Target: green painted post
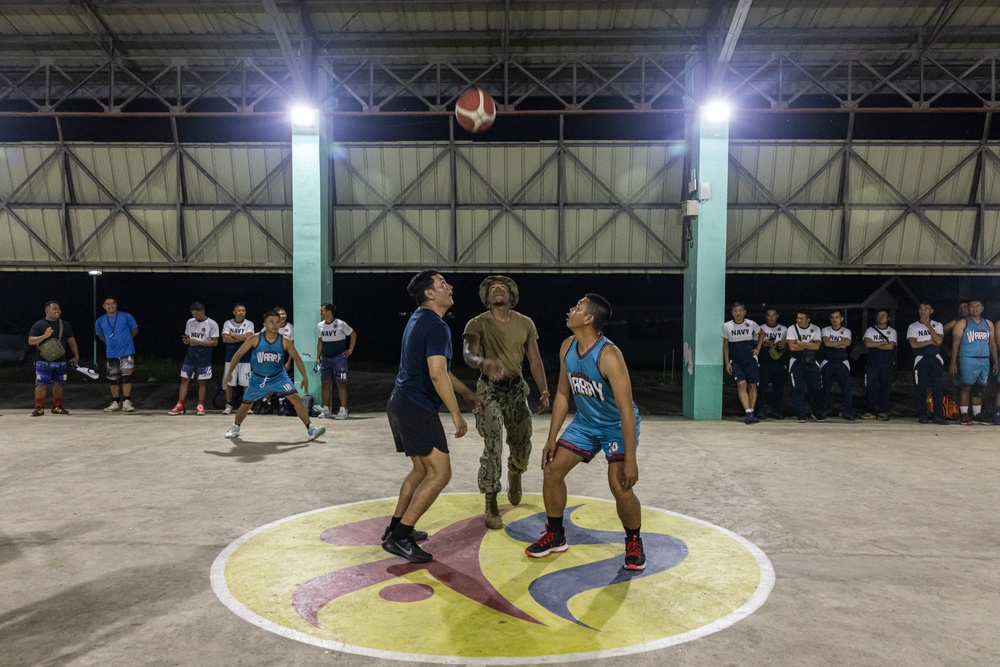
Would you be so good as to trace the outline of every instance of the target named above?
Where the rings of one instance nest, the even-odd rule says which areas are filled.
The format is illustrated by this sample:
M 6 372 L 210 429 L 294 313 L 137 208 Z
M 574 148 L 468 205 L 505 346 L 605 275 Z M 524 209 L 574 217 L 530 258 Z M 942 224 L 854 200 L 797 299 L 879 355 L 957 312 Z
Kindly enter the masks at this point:
M 329 261 L 329 154 L 324 114 L 318 112 L 316 124 L 309 126 L 292 125 L 292 153 L 293 301 L 295 345 L 306 367 L 310 393 L 318 404 L 321 394 L 320 375 L 312 370 L 316 363 L 317 325 L 320 319 L 319 310 L 323 302 L 332 300 L 332 272 Z
M 721 334 L 725 311 L 729 134 L 728 123 L 708 123 L 701 110 L 694 124 L 694 136 L 691 144 L 696 180 L 701 191 L 701 184 L 709 183 L 710 197 L 700 204 L 699 215 L 691 219 L 691 234 L 688 263 L 684 280 L 683 415 L 688 418 L 698 420 L 721 420 L 723 365 Z M 709 193 L 699 192 L 698 198 Z

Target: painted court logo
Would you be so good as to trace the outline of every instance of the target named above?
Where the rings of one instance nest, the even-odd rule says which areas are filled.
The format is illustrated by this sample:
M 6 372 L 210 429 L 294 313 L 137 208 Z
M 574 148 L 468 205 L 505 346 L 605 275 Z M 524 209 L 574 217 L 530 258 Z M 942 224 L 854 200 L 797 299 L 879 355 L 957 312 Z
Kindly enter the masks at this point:
M 764 553 L 741 537 L 705 522 L 652 508 L 644 508 L 643 535 L 648 567 L 640 573 L 623 570 L 624 537 L 613 502 L 571 496 L 565 519 L 569 551 L 535 561 L 522 551 L 541 534 L 546 516 L 539 496 L 526 496 L 522 505 L 505 511 L 505 529 L 491 532 L 483 525 L 480 494 L 443 495 L 419 523 L 431 535 L 425 545 L 435 560 L 414 565 L 381 550 L 381 536 L 395 503 L 395 498 L 327 508 L 281 520 L 244 535 L 220 554 L 212 569 L 213 590 L 230 609 L 254 624 L 283 636 L 331 649 L 391 659 L 452 663 L 560 662 L 647 651 L 694 639 L 730 626 L 762 606 L 774 583 L 773 571 Z

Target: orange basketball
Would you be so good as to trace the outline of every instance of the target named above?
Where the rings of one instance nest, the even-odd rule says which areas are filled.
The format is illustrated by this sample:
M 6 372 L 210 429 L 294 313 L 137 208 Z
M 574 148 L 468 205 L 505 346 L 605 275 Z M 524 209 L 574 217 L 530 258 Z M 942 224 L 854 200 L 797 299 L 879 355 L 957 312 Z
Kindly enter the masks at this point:
M 483 132 L 491 127 L 495 119 L 496 113 L 496 106 L 491 94 L 477 88 L 473 88 L 463 93 L 457 101 L 455 111 L 456 117 L 459 124 L 464 130 L 473 133 Z

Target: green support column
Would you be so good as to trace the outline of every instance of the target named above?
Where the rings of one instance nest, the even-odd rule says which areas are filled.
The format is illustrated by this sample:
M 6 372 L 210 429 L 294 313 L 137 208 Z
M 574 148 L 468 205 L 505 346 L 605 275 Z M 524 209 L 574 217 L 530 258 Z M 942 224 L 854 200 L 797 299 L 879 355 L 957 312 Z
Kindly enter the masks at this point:
M 293 305 L 295 345 L 306 367 L 310 393 L 318 404 L 321 394 L 321 382 L 319 374 L 315 372 L 317 335 L 316 324 L 320 319 L 319 311 L 322 303 L 332 300 L 332 272 L 329 261 L 329 155 L 324 115 L 319 113 L 315 125 L 308 127 L 292 125 L 292 158 L 293 292 Z
M 684 306 L 683 413 L 685 417 L 697 420 L 719 420 L 722 414 L 722 382 L 723 376 L 722 337 L 725 309 L 729 135 L 728 123 L 707 123 L 701 111 L 695 121 L 691 146 L 693 162 L 699 193 L 696 198 L 705 197 L 702 184 L 708 184 L 711 196 L 701 203 L 698 216 L 691 219 L 691 235 L 688 262 L 684 282 Z

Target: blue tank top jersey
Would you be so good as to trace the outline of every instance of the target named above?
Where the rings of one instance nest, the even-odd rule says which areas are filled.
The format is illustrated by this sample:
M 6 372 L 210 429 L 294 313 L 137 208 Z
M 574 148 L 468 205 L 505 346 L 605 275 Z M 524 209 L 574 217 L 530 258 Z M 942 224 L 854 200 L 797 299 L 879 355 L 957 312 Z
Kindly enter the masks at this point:
M 588 423 L 598 427 L 621 427 L 621 417 L 611 386 L 600 373 L 599 360 L 603 349 L 611 342 L 602 334 L 593 347 L 580 359 L 577 338 L 573 339 L 566 354 L 565 361 L 569 383 L 576 407 L 576 419 L 582 419 Z M 638 411 L 633 401 L 632 408 L 638 418 Z
M 970 318 L 966 318 L 966 327 L 963 334 L 962 342 L 959 348 L 959 356 L 964 357 L 975 357 L 988 358 L 990 355 L 989 340 L 990 336 L 989 323 L 983 318 L 978 325 Z
M 258 342 L 251 354 L 250 358 L 251 372 L 260 377 L 271 377 L 283 371 L 284 351 L 282 345 L 282 338 L 279 334 L 273 343 L 267 340 L 265 332 L 261 332 Z

